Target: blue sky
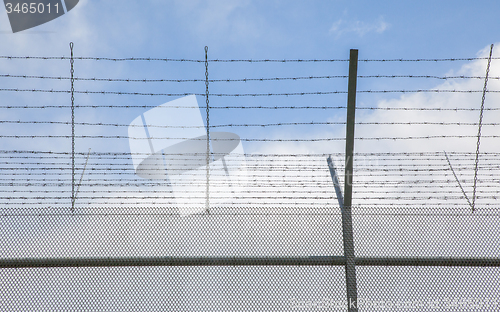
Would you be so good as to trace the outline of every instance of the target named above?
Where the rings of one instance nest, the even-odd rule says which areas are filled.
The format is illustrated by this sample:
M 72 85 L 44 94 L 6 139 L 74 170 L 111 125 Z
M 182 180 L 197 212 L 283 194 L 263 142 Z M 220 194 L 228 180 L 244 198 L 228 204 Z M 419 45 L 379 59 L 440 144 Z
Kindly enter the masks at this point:
M 123 58 L 142 57 L 204 60 L 204 46 L 209 46 L 209 59 L 348 59 L 350 49 L 359 49 L 359 59 L 426 59 L 487 57 L 490 44 L 500 42 L 500 1 L 351 1 L 149 0 L 141 1 L 81 0 L 79 4 L 64 16 L 35 28 L 12 34 L 5 9 L 0 9 L 0 56 L 69 56 L 69 42 L 75 43 L 75 56 Z M 448 151 L 470 197 L 473 159 L 452 153 L 474 153 L 478 126 L 393 125 L 357 125 L 357 137 L 393 137 L 445 135 L 472 136 L 460 139 L 356 140 L 355 152 L 426 152 L 429 158 L 396 157 L 383 160 L 361 156 L 356 160 L 359 171 L 356 204 L 378 206 L 377 196 L 386 196 L 387 204 L 403 203 L 423 210 L 426 202 L 391 197 L 428 193 L 432 205 L 460 204 L 460 216 L 438 217 L 391 215 L 398 210 L 359 210 L 355 217 L 357 256 L 465 256 L 498 257 L 498 197 L 498 156 L 481 158 L 479 214 L 471 214 L 451 172 L 418 173 L 402 176 L 376 175 L 383 168 L 433 165 L 448 168 L 442 150 Z M 0 218 L 1 253 L 8 257 L 135 256 L 188 255 L 305 255 L 342 254 L 340 216 L 222 216 L 210 221 L 201 218 L 151 217 Z M 343 269 L 265 269 L 264 287 L 259 287 L 262 272 L 254 268 L 194 269 L 137 269 L 56 270 L 40 272 L 34 283 L 30 271 L 0 273 L 0 283 L 14 293 L 19 285 L 35 299 L 28 301 L 11 296 L 0 297 L 13 310 L 78 310 L 84 301 L 94 300 L 97 306 L 120 310 L 134 304 L 148 304 L 153 312 L 166 306 L 234 310 L 239 299 L 253 309 L 287 310 L 288 300 L 343 299 Z M 393 290 L 383 294 L 385 299 L 427 300 L 432 296 L 499 296 L 498 291 L 485 282 L 455 290 L 452 281 L 464 286 L 468 279 L 491 281 L 500 279 L 498 270 L 473 269 L 386 271 L 391 278 L 381 279 L 376 270 L 362 268 L 360 296 L 379 300 L 376 284 Z M 267 197 L 255 203 L 268 207 L 306 203 L 337 210 L 335 199 L 314 200 L 316 184 L 304 187 L 298 182 L 309 181 L 324 186 L 331 182 L 323 156 L 292 159 L 246 159 L 253 167 L 311 166 L 312 170 L 300 173 L 269 170 L 266 187 L 257 190 Z M 205 79 L 204 63 L 181 62 L 120 62 L 75 60 L 75 76 L 85 78 L 180 79 Z M 230 79 L 348 75 L 348 62 L 290 63 L 209 63 L 210 79 Z M 454 93 L 358 93 L 358 107 L 479 109 L 481 92 L 468 94 Z M 211 110 L 211 125 L 321 122 L 345 122 L 345 110 Z M 358 75 L 392 75 L 485 76 L 486 59 L 465 62 L 359 62 Z M 210 83 L 210 93 L 280 93 L 330 91 L 347 91 L 347 79 L 333 78 L 316 80 Z M 480 112 L 392 111 L 358 109 L 356 121 L 368 123 L 428 122 L 477 123 Z M 233 131 L 243 138 L 278 139 L 344 138 L 346 125 L 268 127 L 220 127 L 220 131 Z M 424 79 L 358 78 L 358 90 L 413 90 L 422 89 L 483 90 L 483 79 Z M 211 106 L 346 106 L 345 93 L 329 95 L 259 97 L 210 97 Z M 342 175 L 343 140 L 323 142 L 260 143 L 243 141 L 244 152 L 252 154 L 333 154 Z M 205 93 L 205 83 L 137 83 L 76 81 L 75 90 L 165 93 Z M 0 74 L 69 77 L 69 60 L 12 60 L 1 58 Z M 139 191 L 152 190 L 162 197 L 161 188 L 83 187 L 78 208 L 89 206 L 83 198 L 95 190 L 112 199 L 88 199 L 97 211 L 106 213 L 106 207 L 120 207 L 124 197 L 144 196 Z M 76 122 L 128 124 L 145 112 L 145 108 L 117 109 L 77 108 Z M 178 98 L 174 96 L 76 95 L 76 105 L 145 105 L 153 107 Z M 70 105 L 68 93 L 0 92 L 0 105 Z M 0 150 L 27 150 L 69 152 L 71 145 L 67 138 L 16 139 L 1 137 Z M 70 121 L 69 109 L 1 109 L 2 121 Z M 68 124 L 0 124 L 0 135 L 70 135 Z M 0 77 L 1 88 L 69 90 L 68 81 Z M 129 152 L 128 139 L 77 139 L 76 152 Z M 44 289 L 49 280 L 85 280 L 87 275 L 100 281 L 105 295 L 96 296 L 93 287 L 82 285 Z M 484 125 L 481 152 L 499 153 L 498 125 Z M 127 135 L 127 127 L 76 126 L 77 135 Z M 134 297 L 134 289 L 144 289 L 145 285 L 179 288 L 168 296 Z M 67 185 L 44 195 L 44 187 L 15 189 L 20 196 L 56 195 L 68 196 L 70 189 Z M 499 91 L 500 59 L 492 60 L 488 90 Z M 132 162 L 128 159 L 115 163 L 128 170 L 126 175 L 109 175 L 110 179 L 126 178 L 134 181 Z M 412 283 L 438 292 L 406 293 L 398 286 Z M 160 198 L 138 199 L 130 208 L 149 206 L 153 212 Z M 485 108 L 498 109 L 499 93 L 486 93 Z M 493 124 L 500 120 L 499 110 L 486 111 L 483 122 Z M 438 188 L 430 183 L 417 188 L 409 183 L 417 179 L 442 181 Z M 93 158 L 88 168 L 111 165 L 113 160 Z M 101 177 L 88 169 L 84 183 Z M 2 196 L 12 196 L 13 187 L 2 185 Z M 37 179 L 43 176 L 3 176 L 7 179 Z M 276 190 L 289 197 L 287 202 L 272 197 Z M 256 302 L 251 295 L 238 296 L 249 289 L 262 301 Z M 7 157 L 6 168 L 21 166 Z M 68 208 L 65 200 L 49 209 Z M 284 291 L 265 297 L 271 287 Z M 448 201 L 441 199 L 444 192 L 456 197 Z M 447 276 L 448 280 L 434 279 L 435 274 Z M 80 170 L 85 159 L 83 155 L 77 162 Z M 390 216 L 372 216 L 377 211 Z M 296 183 L 285 189 L 285 182 Z M 496 47 L 492 56 L 500 57 Z M 205 98 L 198 96 L 200 106 Z M 422 212 L 442 212 L 431 209 Z
M 494 30 L 498 28 L 497 12 L 499 4 L 494 1 L 483 1 L 472 4 L 466 1 L 424 1 L 416 2 L 386 1 L 382 2 L 354 1 L 190 1 L 80 1 L 77 9 L 64 17 L 15 35 L 9 34 L 10 28 L 5 12 L 0 24 L 4 52 L 9 54 L 26 53 L 29 45 L 29 51 L 44 55 L 60 54 L 66 50 L 68 41 L 74 41 L 81 55 L 96 55 L 198 58 L 203 54 L 203 46 L 208 45 L 213 54 L 220 58 L 334 58 L 343 57 L 349 48 L 359 48 L 362 56 L 373 58 L 405 58 L 471 56 L 484 46 L 496 41 Z

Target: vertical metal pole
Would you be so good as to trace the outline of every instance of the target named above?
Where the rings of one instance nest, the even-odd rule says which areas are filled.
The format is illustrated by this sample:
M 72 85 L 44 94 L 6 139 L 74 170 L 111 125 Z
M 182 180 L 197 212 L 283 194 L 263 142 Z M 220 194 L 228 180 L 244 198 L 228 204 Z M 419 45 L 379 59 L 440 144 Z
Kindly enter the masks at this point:
M 74 66 L 73 49 L 74 45 L 73 42 L 70 42 L 70 50 L 71 54 L 70 61 L 71 69 L 70 67 L 71 80 L 70 78 L 71 84 L 71 116 L 72 138 L 72 152 L 71 156 L 72 160 L 72 185 L 71 206 L 71 210 L 74 211 L 75 201 L 75 124 L 74 101 Z
M 342 210 L 342 220 L 344 248 L 344 255 L 346 259 L 346 283 L 348 306 L 348 312 L 358 312 L 357 291 L 354 247 L 353 238 L 352 215 L 351 213 L 352 197 L 353 159 L 354 139 L 355 122 L 356 96 L 358 49 L 351 49 L 350 51 L 347 110 L 345 168 L 344 191 L 344 207 Z
M 210 171 L 209 167 L 210 163 L 210 136 L 209 113 L 209 91 L 208 68 L 208 46 L 205 46 L 205 64 L 206 70 L 205 74 L 206 78 L 205 82 L 206 88 L 206 134 L 206 173 L 206 211 L 208 215 L 210 213 L 209 190 L 209 183 Z

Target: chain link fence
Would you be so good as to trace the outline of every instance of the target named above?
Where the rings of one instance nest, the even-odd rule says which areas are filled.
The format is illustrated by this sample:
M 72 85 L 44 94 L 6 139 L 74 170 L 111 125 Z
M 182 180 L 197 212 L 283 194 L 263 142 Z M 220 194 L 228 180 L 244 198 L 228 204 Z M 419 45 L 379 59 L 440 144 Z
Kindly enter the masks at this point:
M 356 302 L 346 300 L 346 278 L 341 211 L 326 159 L 330 156 L 339 174 L 340 185 L 344 185 L 348 60 L 235 60 L 205 59 L 98 58 L 73 56 L 67 57 L 0 57 L 5 72 L 1 73 L 0 168 L 0 311 L 348 311 L 496 311 L 500 308 L 499 201 L 500 164 L 498 91 L 500 74 L 496 55 L 473 58 L 399 60 L 359 60 L 353 175 L 352 215 L 357 287 Z M 458 66 L 457 75 L 442 75 L 433 68 L 438 62 Z M 11 62 L 36 64 L 31 72 L 20 72 Z M 121 76 L 122 72 L 148 74 L 147 78 Z M 404 73 L 408 64 L 419 64 L 417 72 Z

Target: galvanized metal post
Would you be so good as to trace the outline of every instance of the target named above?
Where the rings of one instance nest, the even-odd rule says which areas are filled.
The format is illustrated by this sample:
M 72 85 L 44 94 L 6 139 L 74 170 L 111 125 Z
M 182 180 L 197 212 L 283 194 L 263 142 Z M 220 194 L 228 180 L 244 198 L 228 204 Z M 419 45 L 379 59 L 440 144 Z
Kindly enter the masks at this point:
M 357 71 L 358 55 L 358 49 L 350 49 L 348 92 L 347 114 L 346 137 L 345 169 L 344 190 L 344 206 L 342 210 L 342 223 L 343 231 L 344 253 L 346 260 L 346 264 L 345 268 L 346 274 L 346 284 L 348 307 L 349 312 L 358 312 L 357 291 L 354 248 L 353 237 L 352 216 L 351 212 L 352 198 L 353 162 L 354 139 L 355 121 Z

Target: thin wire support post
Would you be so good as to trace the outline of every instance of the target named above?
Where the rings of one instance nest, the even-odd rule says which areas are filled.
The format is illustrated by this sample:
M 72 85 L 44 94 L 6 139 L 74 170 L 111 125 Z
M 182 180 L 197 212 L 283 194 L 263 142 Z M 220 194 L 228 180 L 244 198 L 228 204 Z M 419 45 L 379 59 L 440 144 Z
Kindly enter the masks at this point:
M 75 112 L 74 105 L 74 62 L 73 51 L 74 43 L 70 41 L 70 66 L 71 66 L 70 70 L 71 78 L 70 76 L 71 86 L 71 117 L 72 139 L 72 178 L 72 188 L 71 205 L 71 209 L 74 213 L 75 199 L 75 115 L 74 110 Z
M 470 201 L 457 176 L 454 170 L 448 157 L 446 152 L 444 151 L 445 156 L 451 170 L 461 190 L 469 205 L 472 209 L 474 212 L 474 207 L 472 203 Z
M 77 187 L 73 201 L 73 205 L 75 204 L 76 200 L 77 197 L 80 189 L 83 178 L 88 162 L 91 150 L 91 148 L 89 148 L 89 149 L 86 160 L 81 176 Z
M 332 159 L 330 155 L 327 159 L 327 161 L 330 172 L 334 186 L 337 198 L 339 203 L 339 207 L 340 207 L 342 211 L 344 208 L 344 202 L 342 193 L 336 170 Z
M 208 46 L 205 46 L 205 70 L 206 68 L 205 75 L 205 81 L 206 91 L 205 95 L 206 99 L 206 133 L 207 131 L 206 138 L 206 210 L 207 214 L 210 214 L 210 203 L 209 194 L 210 172 L 209 166 L 210 162 L 210 136 L 209 113 L 209 95 L 208 62 Z
M 477 179 L 478 164 L 479 158 L 479 153 L 481 133 L 482 122 L 483 116 L 485 97 L 487 86 L 488 78 L 490 67 L 492 57 L 492 53 L 494 45 L 492 43 L 490 47 L 490 52 L 488 60 L 486 72 L 484 85 L 483 89 L 481 106 L 479 123 L 478 130 L 477 140 L 476 155 L 475 161 L 474 180 L 473 189 L 472 208 L 473 213 L 475 210 L 476 191 Z
M 353 158 L 355 120 L 357 71 L 358 55 L 358 49 L 350 49 L 348 88 L 347 116 L 346 133 L 345 173 L 344 186 L 344 206 L 342 210 L 342 223 L 343 231 L 344 253 L 346 260 L 346 264 L 345 268 L 346 274 L 346 282 L 348 309 L 349 312 L 357 312 L 357 289 L 355 263 L 354 245 L 353 240 L 352 211 L 351 213 L 352 199 Z

